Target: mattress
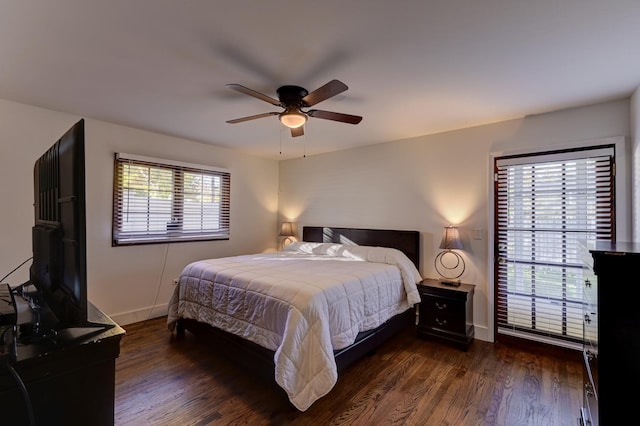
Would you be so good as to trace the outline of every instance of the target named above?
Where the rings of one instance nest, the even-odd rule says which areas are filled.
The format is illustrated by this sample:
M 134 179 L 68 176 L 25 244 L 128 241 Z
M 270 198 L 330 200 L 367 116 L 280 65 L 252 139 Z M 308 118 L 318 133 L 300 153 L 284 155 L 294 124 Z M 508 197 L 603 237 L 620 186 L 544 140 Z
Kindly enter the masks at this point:
M 337 381 L 337 369 L 333 352 L 353 344 L 358 333 L 376 328 L 392 317 L 409 309 L 420 300 L 416 285 L 422 278 L 413 263 L 399 250 L 380 247 L 351 246 L 339 244 L 295 242 L 281 252 L 202 260 L 191 263 L 184 268 L 169 305 L 168 327 L 173 330 L 179 318 L 195 319 L 239 336 L 275 352 L 274 358 L 276 382 L 286 391 L 293 405 L 302 412 L 331 390 Z

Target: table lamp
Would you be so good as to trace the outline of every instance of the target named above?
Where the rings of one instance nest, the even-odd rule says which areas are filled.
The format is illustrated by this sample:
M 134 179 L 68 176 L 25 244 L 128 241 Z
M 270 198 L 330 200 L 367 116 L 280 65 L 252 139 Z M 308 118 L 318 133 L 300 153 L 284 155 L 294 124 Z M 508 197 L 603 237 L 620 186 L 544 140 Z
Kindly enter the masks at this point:
M 295 234 L 293 228 L 293 223 L 291 222 L 283 222 L 281 226 L 281 230 L 280 231 L 279 236 L 284 237 L 282 242 L 282 246 L 284 249 L 285 245 L 285 243 L 288 239 L 289 243 L 293 242 L 292 238 Z
M 439 275 L 443 278 L 440 282 L 446 285 L 459 286 L 460 282 L 459 277 L 465 272 L 465 264 L 461 255 L 453 250 L 463 250 L 463 245 L 457 227 L 453 226 L 445 226 L 442 238 L 439 248 L 443 250 L 436 257 L 434 262 L 435 268 Z

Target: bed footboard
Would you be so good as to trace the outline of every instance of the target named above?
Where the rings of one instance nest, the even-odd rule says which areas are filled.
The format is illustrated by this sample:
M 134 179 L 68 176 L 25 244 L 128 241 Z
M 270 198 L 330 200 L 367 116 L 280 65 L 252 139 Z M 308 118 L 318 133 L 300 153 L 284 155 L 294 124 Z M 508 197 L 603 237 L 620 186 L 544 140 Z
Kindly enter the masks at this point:
M 275 383 L 274 373 L 275 369 L 274 352 L 251 342 L 207 324 L 190 319 L 179 319 L 176 326 L 176 335 L 179 339 L 184 336 L 186 330 L 201 338 L 205 339 L 207 344 L 211 344 L 216 353 L 220 353 L 232 360 L 243 368 L 265 379 Z M 339 373 L 358 360 L 374 351 L 390 338 L 407 328 L 415 325 L 415 312 L 412 308 L 392 318 L 378 328 L 360 334 L 354 344 L 335 352 L 336 365 Z

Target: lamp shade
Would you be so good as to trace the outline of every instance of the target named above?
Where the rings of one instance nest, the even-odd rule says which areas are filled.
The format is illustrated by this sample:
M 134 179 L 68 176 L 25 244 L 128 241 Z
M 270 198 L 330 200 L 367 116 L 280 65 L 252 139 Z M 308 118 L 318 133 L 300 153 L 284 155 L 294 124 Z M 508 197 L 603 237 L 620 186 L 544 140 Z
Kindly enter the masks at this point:
M 441 242 L 439 248 L 447 250 L 456 249 L 462 249 L 464 248 L 457 228 L 453 226 L 445 226 Z
M 292 222 L 283 222 L 281 226 L 281 230 L 280 231 L 279 236 L 290 237 L 290 236 L 294 236 L 293 226 Z

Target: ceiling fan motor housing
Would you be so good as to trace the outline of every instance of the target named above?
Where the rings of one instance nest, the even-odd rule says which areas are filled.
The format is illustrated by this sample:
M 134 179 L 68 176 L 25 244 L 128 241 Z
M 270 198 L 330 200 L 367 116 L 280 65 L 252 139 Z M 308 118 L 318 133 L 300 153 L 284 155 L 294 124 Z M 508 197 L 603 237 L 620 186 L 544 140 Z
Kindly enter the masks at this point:
M 301 87 L 293 85 L 286 85 L 278 88 L 277 90 L 278 98 L 283 105 L 283 106 L 288 107 L 304 106 L 302 99 L 303 98 L 308 95 L 308 91 Z

